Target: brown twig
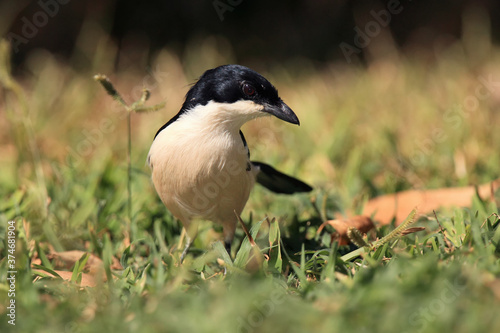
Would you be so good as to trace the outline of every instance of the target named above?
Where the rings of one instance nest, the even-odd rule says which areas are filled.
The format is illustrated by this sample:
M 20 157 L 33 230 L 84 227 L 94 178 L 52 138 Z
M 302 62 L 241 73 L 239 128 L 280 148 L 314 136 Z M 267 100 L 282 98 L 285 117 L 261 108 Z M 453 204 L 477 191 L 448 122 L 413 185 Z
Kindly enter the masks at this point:
M 235 210 L 234 212 L 243 229 L 249 241 L 252 246 L 255 246 L 256 244 L 253 238 L 249 232 L 248 229 L 239 215 Z

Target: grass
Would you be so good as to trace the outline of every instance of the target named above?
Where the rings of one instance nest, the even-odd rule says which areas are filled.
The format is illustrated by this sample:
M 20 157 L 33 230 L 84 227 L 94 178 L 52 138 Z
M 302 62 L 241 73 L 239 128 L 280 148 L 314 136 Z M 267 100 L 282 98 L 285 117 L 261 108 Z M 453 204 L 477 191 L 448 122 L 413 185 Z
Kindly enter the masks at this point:
M 154 132 L 179 109 L 188 84 L 201 73 L 191 73 L 189 68 L 207 68 L 233 60 L 216 53 L 184 63 L 166 50 L 156 55 L 149 75 L 125 62 L 112 69 L 115 49 L 100 41 L 95 48 L 82 47 L 75 59 L 85 59 L 86 66 L 74 66 L 43 52 L 34 53 L 26 62 L 26 74 L 14 80 L 8 73 L 7 59 L 0 64 L 2 85 L 0 167 L 0 331 L 27 332 L 91 332 L 95 331 L 154 332 L 305 332 L 357 331 L 362 332 L 494 332 L 499 330 L 500 280 L 500 232 L 497 202 L 474 197 L 468 207 L 445 208 L 415 222 L 426 231 L 394 239 L 360 257 L 346 258 L 356 247 L 340 247 L 330 239 L 334 230 L 328 227 L 316 234 L 322 222 L 349 211 L 358 211 L 366 198 L 411 188 L 432 188 L 484 183 L 499 177 L 500 134 L 497 127 L 500 96 L 498 88 L 479 101 L 475 111 L 456 108 L 474 94 L 482 79 L 499 72 L 500 49 L 494 48 L 480 67 L 461 52 L 442 51 L 431 64 L 399 55 L 398 61 L 374 60 L 366 69 L 333 62 L 320 72 L 304 61 L 261 70 L 279 88 L 281 96 L 298 114 L 302 125 L 296 128 L 273 119 L 262 119 L 245 125 L 244 130 L 254 159 L 266 161 L 315 185 L 312 195 L 278 196 L 256 187 L 242 217 L 258 244 L 252 247 L 239 227 L 233 249 L 234 263 L 223 256 L 219 227 L 204 223 L 189 255 L 181 266 L 175 251 L 182 227 L 166 210 L 153 190 L 145 160 Z M 42 271 L 57 269 L 51 252 L 79 249 L 103 259 L 106 280 L 93 287 L 80 287 L 88 255 L 66 270 L 72 273 L 69 281 L 45 277 L 35 279 L 31 264 L 37 257 Z M 113 73 L 112 80 L 128 104 L 139 99 L 144 83 L 151 92 L 151 105 L 165 101 L 166 109 L 150 114 L 128 114 L 91 79 L 96 72 Z M 16 221 L 16 326 L 7 324 L 8 289 L 8 221 Z M 131 211 L 128 215 L 127 116 L 131 115 Z M 380 239 L 395 227 L 385 225 L 376 231 Z M 460 51 L 460 41 L 451 47 Z

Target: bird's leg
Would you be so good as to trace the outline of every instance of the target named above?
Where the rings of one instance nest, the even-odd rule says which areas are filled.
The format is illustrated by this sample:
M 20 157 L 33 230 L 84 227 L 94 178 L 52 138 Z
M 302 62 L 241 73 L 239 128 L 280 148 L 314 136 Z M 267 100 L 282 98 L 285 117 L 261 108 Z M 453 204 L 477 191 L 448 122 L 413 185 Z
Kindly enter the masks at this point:
M 184 259 L 188 252 L 188 251 L 192 244 L 194 240 L 194 238 L 191 238 L 186 232 L 186 244 L 180 257 L 180 263 L 182 263 Z
M 229 256 L 232 260 L 231 251 L 231 247 L 233 239 L 234 239 L 235 231 L 237 223 L 236 221 L 230 221 L 229 223 L 225 223 L 224 222 L 223 227 L 224 245 L 226 250 L 229 255 Z
M 197 221 L 193 221 L 187 220 L 186 221 L 182 221 L 184 227 L 186 239 L 186 244 L 181 255 L 180 259 L 180 263 L 182 263 L 190 248 L 193 242 L 197 235 L 198 227 Z
M 225 240 L 224 243 L 225 248 L 230 257 L 231 257 L 231 248 L 232 242 L 227 240 Z

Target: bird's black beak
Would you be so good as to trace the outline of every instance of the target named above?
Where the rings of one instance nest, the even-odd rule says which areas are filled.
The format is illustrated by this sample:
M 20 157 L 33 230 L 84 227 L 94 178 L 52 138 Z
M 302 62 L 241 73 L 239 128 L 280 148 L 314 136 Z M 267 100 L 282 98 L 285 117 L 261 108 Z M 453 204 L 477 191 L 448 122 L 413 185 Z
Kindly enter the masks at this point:
M 274 104 L 266 104 L 264 109 L 263 111 L 275 116 L 278 118 L 282 120 L 293 124 L 300 125 L 299 119 L 289 106 L 287 106 L 281 99 L 278 103 Z

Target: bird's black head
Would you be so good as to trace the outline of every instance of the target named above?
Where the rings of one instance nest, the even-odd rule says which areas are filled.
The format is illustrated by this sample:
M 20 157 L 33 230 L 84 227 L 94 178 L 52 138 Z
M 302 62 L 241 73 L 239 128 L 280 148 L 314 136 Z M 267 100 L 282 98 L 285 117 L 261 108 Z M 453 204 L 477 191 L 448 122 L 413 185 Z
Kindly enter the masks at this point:
M 229 104 L 241 101 L 248 101 L 250 105 L 254 105 L 261 113 L 273 115 L 285 121 L 295 124 L 299 124 L 299 120 L 292 110 L 281 100 L 275 87 L 266 79 L 258 73 L 246 67 L 239 65 L 223 65 L 206 71 L 188 92 L 182 110 L 188 110 L 200 105 L 205 105 L 212 101 L 219 103 L 225 103 Z

